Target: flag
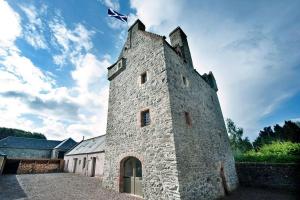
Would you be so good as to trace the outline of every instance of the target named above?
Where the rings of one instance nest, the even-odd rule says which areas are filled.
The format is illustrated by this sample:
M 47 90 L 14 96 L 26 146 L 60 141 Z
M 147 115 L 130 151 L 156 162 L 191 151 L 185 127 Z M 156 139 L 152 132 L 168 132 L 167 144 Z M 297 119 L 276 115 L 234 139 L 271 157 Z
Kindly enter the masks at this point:
M 121 14 L 114 10 L 110 8 L 108 10 L 108 16 L 117 18 L 118 19 L 124 22 L 127 22 L 127 16 Z

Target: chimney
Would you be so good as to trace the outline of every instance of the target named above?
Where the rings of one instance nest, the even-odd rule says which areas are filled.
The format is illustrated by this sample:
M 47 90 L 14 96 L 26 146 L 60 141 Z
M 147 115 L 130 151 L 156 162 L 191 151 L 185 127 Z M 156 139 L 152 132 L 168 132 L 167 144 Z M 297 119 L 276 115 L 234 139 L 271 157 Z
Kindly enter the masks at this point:
M 175 49 L 180 50 L 180 53 L 185 61 L 189 66 L 193 68 L 193 64 L 190 52 L 188 43 L 186 34 L 183 31 L 180 27 L 177 27 L 176 29 L 172 31 L 169 35 L 171 44 Z

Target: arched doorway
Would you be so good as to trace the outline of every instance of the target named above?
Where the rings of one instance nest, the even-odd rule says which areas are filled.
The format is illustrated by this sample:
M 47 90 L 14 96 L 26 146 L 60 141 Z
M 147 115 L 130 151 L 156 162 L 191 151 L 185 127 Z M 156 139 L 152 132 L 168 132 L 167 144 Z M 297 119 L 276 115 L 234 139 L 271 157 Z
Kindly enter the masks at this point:
M 121 172 L 120 187 L 120 191 L 122 192 L 129 193 L 141 196 L 143 196 L 142 177 L 142 166 L 141 161 L 134 157 L 128 157 L 122 161 L 121 162 Z

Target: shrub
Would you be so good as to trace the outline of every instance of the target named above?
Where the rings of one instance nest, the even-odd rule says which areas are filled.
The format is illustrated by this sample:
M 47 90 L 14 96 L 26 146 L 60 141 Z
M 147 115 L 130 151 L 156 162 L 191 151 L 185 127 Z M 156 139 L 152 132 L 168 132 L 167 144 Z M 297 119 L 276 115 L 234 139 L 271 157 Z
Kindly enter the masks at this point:
M 235 157 L 236 161 L 245 162 L 258 162 L 279 163 L 296 163 L 300 161 L 300 143 L 284 142 L 272 142 L 274 143 L 264 145 L 256 151 L 257 150 L 251 150 L 244 153 Z

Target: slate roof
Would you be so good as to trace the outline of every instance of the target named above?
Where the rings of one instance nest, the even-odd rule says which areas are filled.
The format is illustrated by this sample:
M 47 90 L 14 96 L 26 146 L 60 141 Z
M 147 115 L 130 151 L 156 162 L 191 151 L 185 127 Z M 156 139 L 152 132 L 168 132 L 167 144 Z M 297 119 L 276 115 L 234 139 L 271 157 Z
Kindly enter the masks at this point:
M 54 148 L 63 142 L 61 141 L 52 140 L 40 139 L 31 138 L 19 137 L 9 136 L 1 140 L 0 141 L 0 148 L 15 148 L 34 149 L 49 149 L 49 150 Z
M 54 149 L 67 150 L 71 149 L 73 147 L 78 143 L 71 138 L 67 138 L 69 139 L 66 139 L 56 146 L 55 145 Z
M 73 155 L 84 154 L 88 154 L 97 152 L 101 152 L 105 151 L 105 140 L 106 136 L 105 135 L 101 135 L 103 136 L 100 136 L 86 140 L 84 140 L 81 142 L 71 150 L 65 154 L 66 156 Z

